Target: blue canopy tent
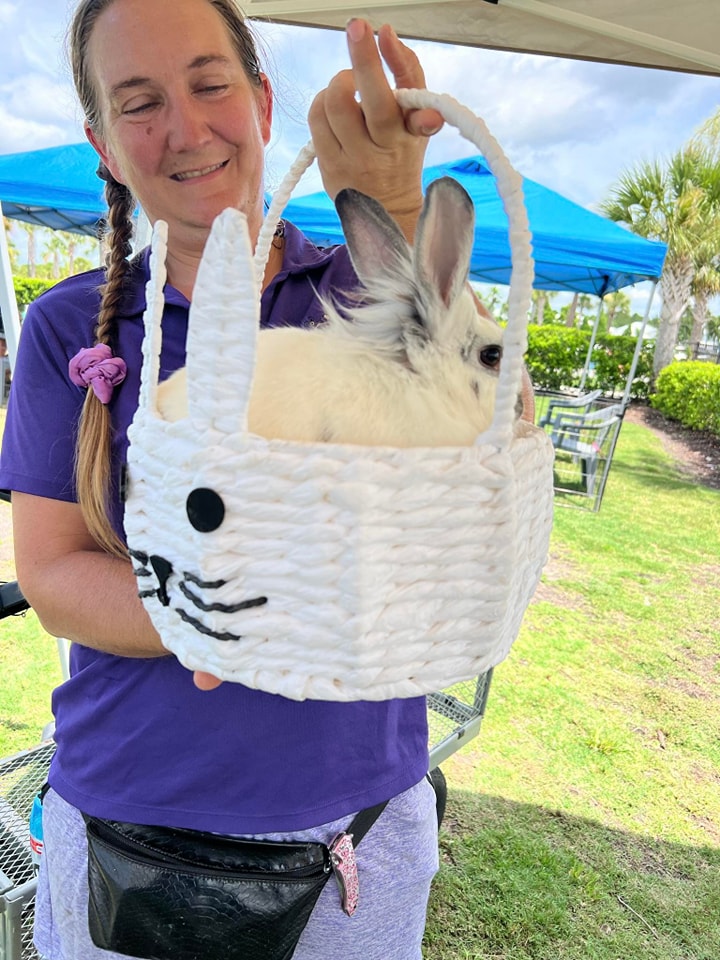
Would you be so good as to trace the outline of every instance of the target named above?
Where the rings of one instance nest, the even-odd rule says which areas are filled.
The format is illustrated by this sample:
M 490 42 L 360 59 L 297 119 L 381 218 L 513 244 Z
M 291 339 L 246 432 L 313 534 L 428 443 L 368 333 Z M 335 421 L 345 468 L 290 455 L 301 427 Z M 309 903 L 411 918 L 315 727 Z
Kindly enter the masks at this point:
M 80 233 L 96 237 L 107 209 L 104 199 L 104 184 L 97 176 L 98 156 L 88 142 L 0 156 L 0 200 L 5 216 L 49 228 Z
M 536 269 L 535 286 L 540 289 L 577 291 L 600 296 L 645 279 L 655 280 L 660 276 L 666 246 L 640 238 L 614 223 L 575 204 L 556 193 L 527 178 L 523 182 L 533 241 Z M 0 157 L 0 203 L 6 216 L 53 228 L 96 236 L 106 209 L 102 183 L 96 175 L 97 156 L 88 142 Z M 510 254 L 507 236 L 507 221 L 494 179 L 482 157 L 478 156 L 427 168 L 424 173 L 425 184 L 442 175 L 452 175 L 464 185 L 475 203 L 477 226 L 471 266 L 471 279 L 507 285 L 510 275 Z M 291 200 L 283 214 L 321 246 L 344 242 L 333 203 L 324 192 Z M 12 320 L 15 307 L 6 249 L 0 267 L 0 309 L 6 319 L 9 353 L 14 360 L 16 345 Z M 4 245 L 4 231 L 0 243 Z
M 665 244 L 643 239 L 601 216 L 593 213 L 534 181 L 524 178 L 523 187 L 533 240 L 536 288 L 546 290 L 565 290 L 602 296 L 631 284 L 660 277 L 666 252 Z M 442 176 L 450 175 L 464 186 L 474 202 L 476 214 L 475 240 L 471 262 L 471 280 L 508 285 L 510 277 L 510 251 L 508 239 L 508 223 L 494 178 L 481 155 L 426 168 L 423 178 L 425 185 Z M 333 203 L 325 193 L 315 193 L 289 202 L 283 214 L 319 245 L 343 243 L 342 231 Z
M 89 142 L 0 156 L 0 212 L 5 216 L 49 228 L 98 237 L 107 209 L 104 197 L 104 183 L 97 176 L 98 157 Z M 3 229 L 0 233 L 0 309 L 2 313 L 11 365 L 16 355 L 19 323 L 13 289 L 5 233 Z

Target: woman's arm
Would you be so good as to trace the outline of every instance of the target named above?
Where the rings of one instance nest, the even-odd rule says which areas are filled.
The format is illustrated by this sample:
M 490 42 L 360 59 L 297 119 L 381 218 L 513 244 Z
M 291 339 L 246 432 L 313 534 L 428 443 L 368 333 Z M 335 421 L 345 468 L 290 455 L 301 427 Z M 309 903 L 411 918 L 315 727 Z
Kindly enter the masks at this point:
M 79 505 L 13 491 L 12 499 L 15 560 L 19 585 L 47 632 L 108 653 L 141 658 L 168 655 L 139 599 L 137 583 L 130 562 L 110 556 L 98 546 L 89 534 L 82 518 Z

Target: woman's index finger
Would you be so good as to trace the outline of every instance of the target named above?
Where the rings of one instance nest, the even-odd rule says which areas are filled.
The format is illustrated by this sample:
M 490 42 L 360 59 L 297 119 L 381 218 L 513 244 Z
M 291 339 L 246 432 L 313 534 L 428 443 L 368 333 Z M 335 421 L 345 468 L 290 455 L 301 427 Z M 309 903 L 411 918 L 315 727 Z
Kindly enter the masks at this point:
M 375 139 L 373 134 L 382 130 L 390 122 L 397 122 L 399 110 L 394 94 L 386 77 L 379 51 L 373 34 L 368 23 L 360 18 L 348 21 L 347 30 L 348 48 L 357 91 L 360 97 L 369 133 Z

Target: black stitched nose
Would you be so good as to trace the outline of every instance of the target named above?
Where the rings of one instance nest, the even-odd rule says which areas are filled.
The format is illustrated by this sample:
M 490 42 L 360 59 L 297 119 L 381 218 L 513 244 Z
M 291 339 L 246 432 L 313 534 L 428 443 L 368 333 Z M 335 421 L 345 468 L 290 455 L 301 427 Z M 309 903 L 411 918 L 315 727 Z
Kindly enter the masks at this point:
M 170 562 L 158 555 L 150 555 L 149 561 L 159 581 L 159 586 L 157 591 L 157 595 L 162 605 L 168 606 L 170 602 L 166 587 L 173 568 Z

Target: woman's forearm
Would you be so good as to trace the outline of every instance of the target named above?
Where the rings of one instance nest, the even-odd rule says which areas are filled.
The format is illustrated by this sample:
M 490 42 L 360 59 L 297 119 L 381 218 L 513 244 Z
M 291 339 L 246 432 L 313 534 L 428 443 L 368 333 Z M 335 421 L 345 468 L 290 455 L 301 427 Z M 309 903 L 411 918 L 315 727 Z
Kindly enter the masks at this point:
M 143 658 L 167 655 L 138 595 L 138 587 L 130 563 L 102 552 L 88 550 L 75 552 L 44 564 L 41 577 L 26 578 L 19 574 L 20 587 L 48 633 L 112 654 Z
M 134 657 L 154 657 L 167 654 L 138 596 L 138 586 L 129 560 L 117 558 L 100 549 L 88 532 L 78 504 L 13 492 L 13 530 L 17 578 L 24 595 L 36 612 L 44 628 L 51 634 L 106 652 Z

